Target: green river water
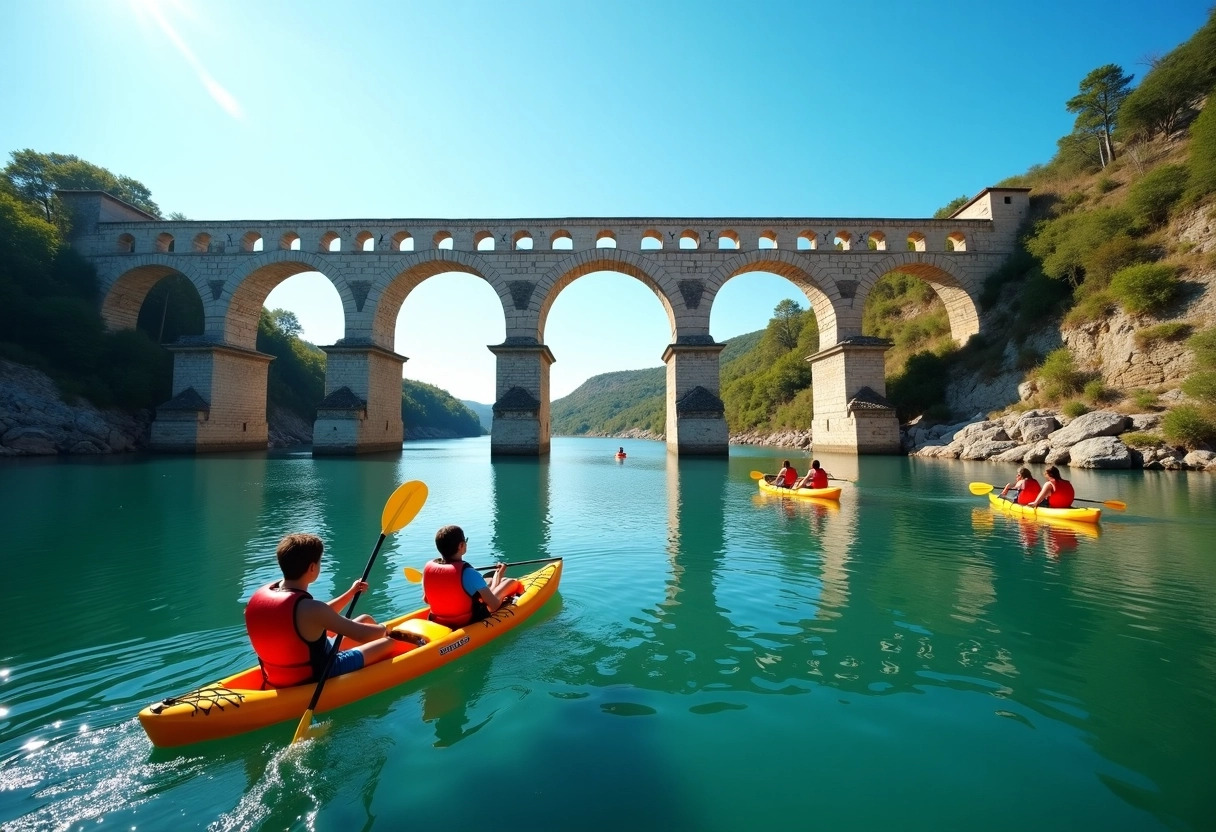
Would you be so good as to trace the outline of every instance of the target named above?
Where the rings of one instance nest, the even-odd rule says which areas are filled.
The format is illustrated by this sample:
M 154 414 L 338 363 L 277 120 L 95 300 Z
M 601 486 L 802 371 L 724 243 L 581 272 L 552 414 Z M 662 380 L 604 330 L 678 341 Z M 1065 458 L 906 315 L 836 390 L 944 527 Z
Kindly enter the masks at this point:
M 1127 512 L 1104 511 L 1099 534 L 1010 520 L 967 491 L 968 481 L 1007 482 L 1013 467 L 902 458 L 824 457 L 827 470 L 848 480 L 839 507 L 760 495 L 749 470 L 776 471 L 784 452 L 735 446 L 728 459 L 676 459 L 659 443 L 627 441 L 628 460 L 613 459 L 619 440 L 556 439 L 549 459 L 490 461 L 488 439 L 409 443 L 394 457 L 314 460 L 307 452 L 200 458 L 9 460 L 0 463 L 3 585 L 0 603 L 0 828 L 23 829 L 526 829 L 1209 830 L 1216 826 L 1216 482 L 1210 474 L 1072 471 L 1079 497 L 1126 500 Z M 401 573 L 432 558 L 434 530 L 447 522 L 463 525 L 477 565 L 561 555 L 566 561 L 558 596 L 523 626 L 431 675 L 317 718 L 330 728 L 320 739 L 286 749 L 296 723 L 181 749 L 153 749 L 135 718 L 140 707 L 252 665 L 241 609 L 253 590 L 277 576 L 273 547 L 288 530 L 314 531 L 328 541 L 318 596 L 336 596 L 360 575 L 379 533 L 381 508 L 398 482 L 427 482 L 431 496 L 413 523 L 384 543 L 357 611 L 383 618 L 420 605 L 420 589 Z

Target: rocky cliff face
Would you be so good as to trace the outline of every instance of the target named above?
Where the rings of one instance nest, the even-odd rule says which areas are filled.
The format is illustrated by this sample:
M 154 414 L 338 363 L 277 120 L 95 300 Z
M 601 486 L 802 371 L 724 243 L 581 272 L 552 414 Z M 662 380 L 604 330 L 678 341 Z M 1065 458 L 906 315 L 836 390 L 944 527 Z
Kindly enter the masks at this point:
M 1216 219 L 1205 209 L 1186 213 L 1166 230 L 1165 238 L 1176 242 L 1191 255 L 1181 276 L 1183 284 L 1182 296 L 1164 316 L 1131 316 L 1120 310 L 1103 319 L 1068 328 L 1050 325 L 1032 336 L 1022 345 L 1008 344 L 997 372 L 966 373 L 952 380 L 946 399 L 953 412 L 969 416 L 1001 410 L 1020 401 L 1027 401 L 1037 391 L 1025 372 L 1016 369 L 1019 349 L 1031 349 L 1043 355 L 1063 344 L 1070 349 L 1079 370 L 1099 376 L 1109 389 L 1126 392 L 1145 389 L 1177 399 L 1182 381 L 1194 370 L 1194 360 L 1183 339 L 1137 342 L 1137 333 L 1165 323 L 1187 324 L 1196 332 L 1216 325 L 1216 223 Z M 1001 314 L 999 308 L 986 318 Z
M 101 410 L 86 402 L 68 403 L 63 401 L 54 382 L 41 372 L 10 361 L 0 360 L 0 456 L 20 456 L 70 454 L 107 454 L 134 451 L 148 446 L 152 413 L 146 410 L 133 415 L 117 410 Z

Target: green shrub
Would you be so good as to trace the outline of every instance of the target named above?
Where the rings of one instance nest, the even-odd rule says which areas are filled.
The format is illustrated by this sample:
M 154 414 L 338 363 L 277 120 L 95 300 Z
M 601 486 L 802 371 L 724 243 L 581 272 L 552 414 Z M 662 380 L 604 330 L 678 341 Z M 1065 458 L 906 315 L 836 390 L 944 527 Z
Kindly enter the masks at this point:
M 1186 337 L 1191 333 L 1192 329 L 1190 324 L 1179 322 L 1169 322 L 1136 331 L 1134 337 L 1136 345 L 1141 348 L 1145 348 L 1156 342 L 1165 341 L 1176 341 Z
M 1158 399 L 1157 394 L 1145 389 L 1139 389 L 1134 391 L 1131 398 L 1136 407 L 1142 410 L 1147 410 L 1154 409 L 1157 405 Z
M 1166 414 L 1162 421 L 1162 431 L 1169 441 L 1192 448 L 1216 439 L 1216 425 L 1200 408 L 1189 405 L 1180 405 Z
M 1187 341 L 1187 346 L 1192 352 L 1200 369 L 1216 369 L 1216 328 L 1211 328 L 1190 336 Z
M 1189 173 L 1186 167 L 1176 164 L 1159 165 L 1130 187 L 1126 204 L 1138 226 L 1145 227 L 1157 227 L 1163 225 L 1168 218 L 1170 208 L 1179 201 L 1187 187 Z
M 1078 392 L 1083 379 L 1077 369 L 1072 355 L 1067 347 L 1061 347 L 1048 354 L 1037 374 L 1042 383 L 1042 389 L 1049 400 L 1056 400 Z
M 1216 191 L 1216 107 L 1205 106 L 1191 126 L 1191 141 L 1188 161 L 1190 173 L 1187 198 L 1196 201 Z
M 1164 445 L 1163 438 L 1157 435 L 1145 432 L 1129 432 L 1120 435 L 1119 438 L 1124 444 L 1130 447 L 1156 447 Z
M 1110 287 L 1110 292 L 1130 314 L 1147 314 L 1161 311 L 1173 301 L 1180 289 L 1175 267 L 1164 264 L 1139 264 L 1122 269 L 1113 276 Z
M 1092 380 L 1085 384 L 1083 391 L 1083 395 L 1088 402 L 1096 406 L 1118 397 L 1104 383 L 1100 377 Z
M 1097 183 L 1097 189 L 1100 194 L 1105 194 L 1117 188 L 1118 184 L 1115 180 L 1110 177 L 1102 177 Z
M 1216 404 L 1216 371 L 1207 370 L 1194 373 L 1187 378 L 1182 385 L 1183 392 L 1192 397 L 1200 400 L 1207 404 Z
M 1126 233 L 1119 233 L 1102 243 L 1082 260 L 1085 271 L 1085 285 L 1094 288 L 1101 288 L 1107 286 L 1114 274 L 1123 268 L 1150 259 L 1144 246 Z
M 1083 402 L 1078 400 L 1074 400 L 1065 403 L 1061 408 L 1061 412 L 1066 416 L 1073 419 L 1090 412 L 1090 407 Z
M 1117 309 L 1118 304 L 1108 290 L 1100 290 L 1089 292 L 1079 292 L 1077 303 L 1068 311 L 1063 322 L 1066 327 L 1071 327 L 1092 321 L 1101 320 L 1107 317 Z

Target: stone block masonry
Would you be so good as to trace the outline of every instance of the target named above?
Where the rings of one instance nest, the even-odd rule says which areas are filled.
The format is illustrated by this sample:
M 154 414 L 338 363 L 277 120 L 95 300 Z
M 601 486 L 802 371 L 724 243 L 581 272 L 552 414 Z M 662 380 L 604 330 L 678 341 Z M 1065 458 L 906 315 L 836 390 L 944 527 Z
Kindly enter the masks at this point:
M 354 453 L 400 447 L 400 369 L 405 359 L 394 352 L 395 321 L 410 292 L 429 277 L 454 271 L 475 275 L 492 288 L 501 303 L 506 340 L 489 348 L 497 355 L 496 412 L 490 446 L 494 454 L 544 455 L 549 449 L 549 366 L 555 358 L 545 345 L 546 318 L 560 292 L 582 275 L 611 270 L 636 279 L 651 289 L 668 318 L 672 335 L 667 362 L 667 438 L 673 453 L 727 454 L 727 431 L 721 408 L 717 343 L 709 331 L 713 305 L 725 283 L 748 272 L 768 272 L 786 278 L 803 293 L 819 324 L 822 352 L 812 358 L 815 446 L 862 453 L 883 452 L 899 444 L 893 414 L 858 392 L 869 390 L 883 400 L 882 349 L 830 351 L 859 337 L 865 299 L 882 276 L 897 269 L 921 277 L 943 298 L 954 338 L 962 344 L 980 328 L 977 298 L 985 277 L 1011 255 L 1029 204 L 1027 189 L 987 188 L 948 219 L 703 217 L 674 218 L 390 219 L 159 221 L 101 192 L 61 192 L 74 217 L 72 244 L 99 269 L 102 317 L 111 329 L 132 328 L 149 290 L 169 273 L 185 276 L 198 293 L 206 319 L 201 339 L 215 350 L 208 359 L 175 348 L 174 396 L 192 388 L 206 401 L 206 410 L 184 400 L 158 414 L 160 447 L 218 451 L 237 441 L 243 448 L 265 440 L 265 366 L 253 358 L 261 307 L 272 288 L 296 273 L 318 270 L 331 280 L 341 300 L 346 339 L 331 348 L 325 388 L 332 407 L 322 407 L 314 431 L 318 453 Z

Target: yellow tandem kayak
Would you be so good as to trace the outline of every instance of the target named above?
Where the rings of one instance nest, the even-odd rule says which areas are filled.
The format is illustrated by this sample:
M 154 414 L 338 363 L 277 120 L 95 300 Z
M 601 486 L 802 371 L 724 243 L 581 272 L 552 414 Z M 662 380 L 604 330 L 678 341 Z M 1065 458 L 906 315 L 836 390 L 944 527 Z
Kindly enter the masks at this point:
M 521 624 L 548 601 L 557 589 L 562 571 L 560 558 L 519 579 L 526 589 L 514 602 L 506 604 L 488 618 L 455 630 L 428 620 L 428 606 L 385 622 L 393 629 L 427 642 L 421 645 L 400 641 L 399 653 L 356 671 L 328 679 L 314 713 L 329 711 L 421 676 L 479 647 Z M 177 697 L 169 698 L 141 710 L 138 717 L 151 742 L 157 747 L 172 747 L 237 735 L 289 720 L 298 720 L 305 711 L 317 684 L 313 682 L 282 689 L 263 689 L 260 667 L 255 666 Z
M 1043 506 L 1033 508 L 1000 498 L 995 492 L 987 494 L 992 507 L 1012 516 L 1049 521 L 1058 520 L 1095 524 L 1099 521 L 1101 514 L 1101 508 L 1084 508 L 1074 507 L 1062 509 Z
M 832 487 L 821 489 L 802 488 L 792 489 L 775 486 L 771 483 L 775 480 L 775 475 L 767 475 L 763 478 L 757 480 L 760 490 L 767 493 L 785 496 L 816 498 L 823 500 L 839 500 L 842 489 L 838 487 Z

